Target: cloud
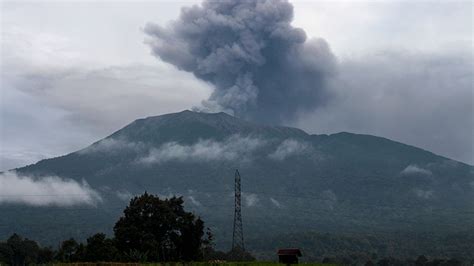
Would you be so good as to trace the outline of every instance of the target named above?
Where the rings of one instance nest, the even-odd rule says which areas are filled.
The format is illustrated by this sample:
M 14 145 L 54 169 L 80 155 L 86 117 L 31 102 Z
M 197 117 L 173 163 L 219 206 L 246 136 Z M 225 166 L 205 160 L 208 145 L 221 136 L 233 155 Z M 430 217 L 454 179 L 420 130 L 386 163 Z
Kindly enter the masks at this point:
M 188 196 L 187 198 L 189 199 L 192 204 L 199 207 L 200 206 L 202 206 L 201 202 L 200 202 L 197 200 L 196 199 L 194 196 Z
M 340 62 L 338 74 L 330 83 L 334 96 L 329 103 L 310 114 L 302 115 L 294 125 L 310 132 L 325 133 L 334 133 L 344 131 L 382 136 L 405 143 L 417 146 L 447 157 L 469 163 L 474 163 L 474 152 L 472 148 L 474 129 L 474 119 L 472 86 L 473 80 L 472 53 L 461 50 L 454 52 L 450 51 L 425 53 L 410 51 L 391 51 L 374 52 L 349 58 Z
M 143 150 L 146 146 L 142 143 L 130 142 L 123 139 L 106 138 L 86 148 L 79 151 L 80 154 L 103 153 L 114 153 L 124 151 L 136 151 Z
M 301 26 L 308 36 L 303 43 L 293 45 L 296 49 L 321 46 L 307 58 L 328 71 L 317 101 L 297 107 L 300 98 L 314 99 L 303 93 L 285 93 L 291 89 L 303 86 L 291 86 L 277 94 L 281 86 L 292 85 L 291 72 L 281 72 L 272 79 L 268 75 L 250 76 L 240 75 L 236 86 L 228 86 L 228 97 L 225 89 L 205 104 L 214 110 L 222 108 L 217 102 L 246 109 L 247 117 L 258 117 L 266 122 L 297 116 L 296 126 L 317 134 L 345 131 L 378 135 L 417 146 L 454 159 L 474 164 L 473 138 L 474 130 L 472 91 L 472 36 L 469 24 L 472 16 L 469 2 L 419 2 L 397 1 L 363 2 L 295 1 L 294 19 L 289 27 L 289 32 Z M 19 3 L 11 1 L 5 3 L 2 13 L 1 76 L 0 171 L 10 169 L 80 149 L 109 134 L 137 118 L 188 109 L 209 98 L 217 86 L 194 77 L 190 71 L 182 71 L 149 55 L 149 49 L 143 45 L 143 32 L 139 30 L 145 21 L 155 20 L 160 26 L 177 16 L 182 2 L 121 3 L 113 2 L 90 5 L 77 3 Z M 332 56 L 324 51 L 328 45 L 322 40 L 310 40 L 314 36 L 324 36 L 338 56 L 337 67 Z M 229 16 L 224 15 L 199 19 L 201 23 L 225 21 Z M 263 44 L 270 44 L 260 50 L 265 59 L 273 57 L 265 52 L 276 42 L 265 39 Z M 242 70 L 253 63 L 242 57 L 225 62 L 244 62 Z M 163 31 L 174 38 L 182 36 L 172 31 L 177 26 L 170 26 Z M 286 10 L 284 2 L 275 2 L 275 11 Z M 294 65 L 272 64 L 284 70 L 294 69 Z M 258 108 L 259 104 L 270 105 L 268 115 Z M 161 39 L 153 35 L 149 36 L 155 48 Z M 199 28 L 207 34 L 216 24 Z M 254 96 L 249 78 L 260 93 Z M 166 45 L 171 49 L 188 51 L 184 48 Z M 264 82 L 275 82 L 275 90 Z M 277 105 L 267 102 L 273 95 Z M 236 69 L 226 65 L 222 71 Z M 197 6 L 196 10 L 211 10 Z M 242 3 L 253 5 L 253 0 Z M 262 11 L 255 9 L 249 15 Z M 248 99 L 250 106 L 242 105 Z M 316 106 L 315 112 L 306 113 Z M 292 60 L 281 58 L 285 63 Z M 299 107 L 301 112 L 292 113 Z M 242 38 L 235 43 L 244 43 Z
M 280 144 L 274 152 L 268 155 L 269 158 L 276 160 L 283 160 L 290 156 L 301 154 L 307 151 L 311 148 L 309 144 L 307 143 L 292 139 L 286 139 Z
M 34 206 L 60 206 L 64 207 L 78 205 L 90 205 L 94 206 L 102 200 L 101 196 L 84 181 L 81 184 L 74 180 L 61 178 L 56 176 L 49 176 L 38 178 L 20 175 L 15 172 L 11 171 L 0 174 L 0 204 L 5 204 L 9 203 L 22 204 Z
M 183 8 L 179 18 L 165 27 L 150 23 L 146 25 L 145 32 L 149 37 L 148 42 L 154 55 L 184 71 L 192 73 L 199 79 L 211 83 L 214 87 L 214 91 L 207 101 L 203 101 L 203 110 L 213 111 L 217 108 L 245 118 L 270 123 L 279 123 L 295 117 L 298 113 L 313 110 L 325 102 L 327 97 L 326 84 L 327 80 L 335 71 L 335 59 L 326 41 L 319 38 L 308 40 L 304 31 L 291 25 L 293 18 L 293 6 L 286 0 L 260 0 L 258 1 L 205 1 L 200 5 Z
M 126 190 L 120 190 L 115 192 L 116 196 L 123 201 L 129 201 L 133 196 L 133 194 Z
M 242 192 L 242 197 L 246 206 L 248 207 L 252 207 L 256 205 L 259 201 L 257 194 L 251 193 L 246 193 Z
M 388 48 L 393 50 L 430 51 L 435 51 L 452 49 L 459 50 L 459 45 L 471 50 L 472 40 L 471 27 L 463 27 L 473 19 L 470 1 L 355 1 L 293 1 L 295 8 L 295 16 L 294 25 L 305 29 L 309 36 L 314 35 L 324 36 L 330 43 L 339 58 L 356 54 Z M 442 36 L 438 32 L 443 32 Z
M 419 167 L 416 165 L 409 165 L 403 170 L 402 170 L 400 174 L 403 175 L 422 175 L 431 176 L 432 174 L 433 173 L 429 170 Z
M 162 145 L 158 148 L 152 148 L 147 156 L 139 159 L 139 162 L 144 163 L 159 163 L 173 160 L 184 161 L 210 161 L 233 160 L 242 160 L 249 159 L 246 157 L 265 143 L 265 142 L 257 138 L 249 137 L 242 137 L 238 135 L 234 135 L 222 141 L 218 141 L 210 139 L 204 140 L 200 140 L 193 144 L 189 145 L 181 144 L 177 142 L 169 142 Z
M 271 197 L 270 196 L 270 200 L 277 208 L 281 208 L 282 206 L 280 202 L 275 199 Z
M 21 148 L 16 149 L 6 148 L 2 148 L 0 151 L 0 171 L 4 171 L 16 168 L 16 167 L 21 166 L 27 165 L 33 162 L 36 162 L 40 160 L 53 157 L 53 154 L 50 154 L 50 151 L 44 152 L 37 152 L 31 151 L 27 149 Z
M 211 90 L 208 85 L 188 73 L 177 71 L 167 64 L 153 60 L 145 63 L 138 62 L 117 65 L 94 61 L 88 54 L 78 48 L 73 40 L 65 36 L 43 31 L 34 31 L 9 25 L 2 28 L 2 58 L 0 75 L 2 104 L 0 108 L 1 145 L 0 154 L 1 160 L 0 171 L 33 163 L 41 159 L 57 156 L 80 149 L 105 136 L 136 119 L 142 117 L 183 110 L 197 104 L 209 96 Z

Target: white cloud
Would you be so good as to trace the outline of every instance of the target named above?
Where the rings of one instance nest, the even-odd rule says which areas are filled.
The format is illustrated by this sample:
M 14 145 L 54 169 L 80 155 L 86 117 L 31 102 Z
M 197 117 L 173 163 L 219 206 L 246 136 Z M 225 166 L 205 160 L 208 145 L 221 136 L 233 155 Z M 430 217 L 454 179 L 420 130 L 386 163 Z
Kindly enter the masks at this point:
M 405 175 L 428 175 L 426 176 L 432 175 L 432 173 L 431 171 L 420 167 L 416 165 L 413 164 L 408 166 L 403 170 L 402 170 L 400 174 Z
M 211 90 L 210 86 L 194 78 L 191 74 L 180 71 L 153 58 L 142 43 L 143 34 L 138 27 L 134 29 L 139 38 L 133 40 L 141 49 L 131 49 L 144 55 L 151 60 L 135 61 L 136 57 L 124 58 L 123 51 L 115 53 L 118 58 L 105 58 L 100 56 L 114 49 L 96 49 L 98 45 L 90 45 L 90 38 L 85 37 L 78 41 L 76 34 L 71 35 L 66 32 L 56 32 L 55 27 L 35 29 L 21 25 L 25 20 L 18 20 L 17 16 L 23 16 L 23 10 L 34 10 L 30 4 L 19 8 L 13 6 L 5 9 L 3 22 L 7 21 L 1 31 L 2 42 L 0 70 L 1 91 L 0 122 L 1 131 L 0 171 L 22 166 L 36 162 L 40 159 L 62 155 L 84 147 L 138 118 L 184 110 L 198 104 L 209 96 Z M 77 45 L 85 41 L 87 45 L 83 47 Z M 44 5 L 45 11 L 50 10 Z M 122 31 L 119 36 L 124 36 Z
M 259 201 L 257 194 L 251 193 L 243 193 L 242 191 L 242 197 L 246 206 L 248 207 L 252 207 L 256 205 Z
M 275 199 L 271 197 L 270 196 L 270 200 L 276 207 L 281 208 L 282 206 L 280 202 Z
M 159 163 L 172 160 L 187 161 L 204 161 L 248 159 L 247 156 L 264 144 L 264 141 L 257 138 L 249 137 L 242 137 L 238 135 L 234 135 L 222 141 L 217 141 L 210 139 L 204 140 L 200 140 L 191 145 L 186 145 L 175 142 L 169 142 L 164 144 L 159 148 L 153 148 L 147 156 L 139 159 L 139 162 L 146 163 Z
M 202 204 L 197 200 L 196 199 L 194 196 L 188 196 L 188 198 L 193 205 L 198 206 L 202 206 Z
M 11 171 L 0 174 L 0 204 L 15 203 L 36 206 L 56 206 L 95 205 L 103 200 L 99 194 L 94 190 L 83 180 L 82 184 L 74 180 L 61 178 L 56 176 L 49 176 L 37 178 L 19 175 L 15 172 Z
M 310 149 L 310 145 L 309 144 L 305 142 L 301 142 L 293 139 L 286 139 L 280 144 L 274 152 L 269 155 L 269 158 L 277 160 L 283 160 L 290 156 L 303 153 L 309 149 Z
M 463 25 L 470 25 L 472 16 L 470 1 L 410 1 L 388 0 L 377 1 L 357 0 L 342 1 L 320 0 L 316 1 L 298 0 L 292 0 L 295 7 L 295 20 L 293 24 L 304 29 L 311 38 L 321 36 L 328 40 L 333 50 L 340 56 L 348 56 L 366 51 L 371 51 L 386 47 L 405 50 L 447 50 L 459 45 L 467 47 L 472 46 L 472 37 L 471 28 Z M 442 37 L 438 32 L 443 32 Z

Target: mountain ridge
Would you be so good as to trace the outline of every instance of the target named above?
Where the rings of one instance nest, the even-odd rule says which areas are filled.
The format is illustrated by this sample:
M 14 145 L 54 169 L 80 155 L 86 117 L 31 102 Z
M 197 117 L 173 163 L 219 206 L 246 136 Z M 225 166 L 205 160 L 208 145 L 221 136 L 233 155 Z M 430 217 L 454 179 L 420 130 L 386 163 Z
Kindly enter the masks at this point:
M 73 236 L 80 238 L 100 230 L 110 233 L 111 228 L 130 197 L 147 191 L 159 195 L 179 195 L 184 197 L 187 207 L 201 216 L 215 233 L 220 245 L 225 245 L 230 238 L 233 209 L 233 171 L 238 168 L 242 176 L 244 221 L 248 236 L 255 239 L 264 231 L 270 235 L 279 234 L 283 231 L 358 232 L 416 232 L 434 230 L 438 232 L 456 232 L 461 228 L 474 228 L 474 170 L 472 166 L 446 158 L 413 146 L 375 136 L 342 132 L 328 135 L 309 134 L 297 128 L 262 125 L 250 122 L 222 113 L 212 114 L 184 111 L 177 113 L 138 119 L 84 149 L 59 157 L 42 160 L 34 164 L 16 169 L 18 174 L 35 177 L 52 176 L 86 182 L 102 196 L 103 200 L 95 208 L 77 212 L 73 209 L 50 207 L 25 207 L 12 209 L 0 204 L 0 210 L 8 214 L 0 218 L 0 224 L 9 226 L 0 227 L 0 237 L 16 232 L 37 239 L 63 239 Z M 24 224 L 29 218 L 38 220 L 38 227 Z M 90 224 L 82 222 L 91 220 L 95 222 Z
M 390 142 L 406 146 L 407 148 L 420 150 L 441 158 L 454 161 L 461 164 L 472 167 L 472 165 L 443 156 L 417 146 L 390 139 L 385 137 L 368 134 L 354 133 L 345 131 L 329 134 L 311 134 L 299 128 L 287 126 L 262 125 L 237 118 L 224 112 L 212 113 L 197 112 L 189 110 L 184 110 L 180 112 L 166 114 L 146 117 L 137 119 L 112 133 L 104 138 L 107 139 L 117 137 L 121 137 L 121 132 L 130 128 L 136 129 L 137 124 L 153 124 L 162 120 L 173 120 L 173 123 L 177 123 L 176 118 L 186 121 L 198 119 L 197 122 L 202 122 L 209 123 L 209 119 L 205 120 L 204 118 L 211 118 L 215 117 L 220 118 L 220 122 L 224 121 L 226 124 L 231 124 L 229 120 L 241 122 L 240 126 L 245 128 L 252 127 L 259 127 L 267 129 L 279 129 L 278 131 L 283 134 L 286 132 L 297 132 L 298 135 L 316 139 L 319 141 L 328 141 L 328 139 L 341 137 L 346 138 L 356 136 L 360 138 L 370 138 L 373 140 L 378 140 L 384 142 Z M 63 155 L 55 157 L 44 159 L 32 164 L 10 170 L 17 170 L 40 162 L 44 160 L 49 160 L 66 156 L 78 152 L 103 140 L 101 139 L 82 149 Z M 210 125 L 216 126 L 214 119 Z

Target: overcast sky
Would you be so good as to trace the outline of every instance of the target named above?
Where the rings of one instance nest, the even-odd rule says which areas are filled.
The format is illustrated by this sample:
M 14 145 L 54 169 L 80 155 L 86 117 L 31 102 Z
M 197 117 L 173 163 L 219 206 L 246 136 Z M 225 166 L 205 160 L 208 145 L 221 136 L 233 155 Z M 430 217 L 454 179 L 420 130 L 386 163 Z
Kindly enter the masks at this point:
M 200 1 L 100 1 L 96 2 L 88 1 L 1 1 L 1 122 L 0 171 L 33 163 L 41 159 L 64 154 L 80 149 L 106 136 L 138 118 L 179 111 L 197 106 L 213 92 L 213 86 L 151 55 L 149 46 L 143 42 L 147 37 L 143 30 L 148 21 L 163 26 L 178 17 L 181 7 L 200 3 Z M 292 25 L 304 29 L 309 38 L 317 37 L 325 39 L 337 60 L 337 73 L 330 82 L 332 97 L 326 104 L 285 124 L 299 127 L 310 133 L 318 134 L 344 131 L 377 135 L 420 147 L 451 158 L 473 164 L 474 123 L 473 112 L 473 6 L 471 1 L 291 1 L 294 6 L 294 20 Z

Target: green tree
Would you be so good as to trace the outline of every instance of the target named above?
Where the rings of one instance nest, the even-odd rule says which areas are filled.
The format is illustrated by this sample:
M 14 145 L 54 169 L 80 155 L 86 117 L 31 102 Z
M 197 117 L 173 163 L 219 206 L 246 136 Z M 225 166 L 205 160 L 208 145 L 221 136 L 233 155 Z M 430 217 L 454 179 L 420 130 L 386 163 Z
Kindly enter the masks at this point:
M 101 233 L 97 233 L 87 239 L 87 245 L 85 248 L 85 256 L 84 260 L 88 262 L 109 261 L 118 261 L 119 259 L 118 252 L 116 248 L 112 239 L 108 239 L 105 234 Z
M 78 261 L 79 245 L 75 239 L 71 238 L 62 242 L 58 251 L 56 257 L 57 260 L 63 262 L 69 262 Z
M 43 247 L 45 248 L 40 248 L 38 253 L 37 262 L 39 264 L 46 264 L 51 263 L 54 259 L 55 252 L 54 251 L 51 247 Z
M 205 260 L 210 260 L 223 259 L 224 255 L 226 254 L 222 252 L 218 253 L 215 249 L 213 238 L 213 234 L 209 228 L 207 228 L 206 233 L 206 237 L 203 241 L 202 252 L 204 261 Z
M 13 266 L 21 266 L 29 264 L 36 263 L 39 251 L 39 247 L 36 242 L 28 239 L 24 239 L 20 236 L 14 233 L 6 242 L 0 244 L 0 258 L 5 262 Z
M 115 225 L 114 230 L 117 248 L 124 254 L 136 253 L 145 254 L 148 261 L 185 261 L 198 260 L 202 258 L 202 252 L 204 229 L 204 224 L 202 220 L 191 213 L 184 210 L 182 197 L 174 197 L 162 200 L 158 197 L 145 192 L 143 195 L 133 198 L 124 211 L 123 215 Z

